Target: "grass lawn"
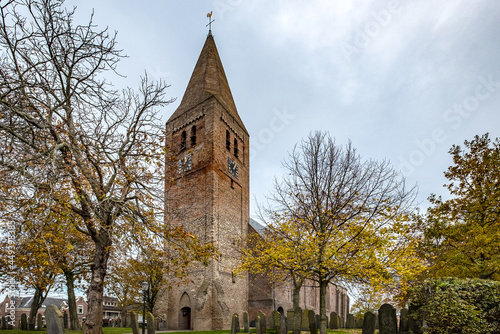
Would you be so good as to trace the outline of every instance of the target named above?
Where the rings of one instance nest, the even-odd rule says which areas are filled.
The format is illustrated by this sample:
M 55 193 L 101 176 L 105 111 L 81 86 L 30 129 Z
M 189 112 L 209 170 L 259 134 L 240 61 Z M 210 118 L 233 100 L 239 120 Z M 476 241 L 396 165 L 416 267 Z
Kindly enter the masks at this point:
M 103 327 L 103 334 L 115 334 L 132 333 L 132 328 L 108 327 Z M 27 331 L 16 329 L 11 330 L 0 330 L 0 334 L 45 334 L 47 333 L 46 329 L 39 331 Z M 344 328 L 343 330 L 328 330 L 327 333 L 330 334 L 357 334 L 361 333 L 361 329 L 353 329 L 349 330 Z M 188 331 L 187 333 L 192 334 L 228 334 L 231 332 L 228 330 L 219 330 L 217 331 Z M 65 334 L 82 334 L 84 331 L 78 331 L 65 329 Z M 169 334 L 186 334 L 186 330 L 183 332 L 169 332 Z M 255 333 L 255 329 L 252 329 L 250 333 L 251 334 Z M 310 333 L 304 331 L 301 333 L 303 334 Z M 141 333 L 141 328 L 139 332 Z

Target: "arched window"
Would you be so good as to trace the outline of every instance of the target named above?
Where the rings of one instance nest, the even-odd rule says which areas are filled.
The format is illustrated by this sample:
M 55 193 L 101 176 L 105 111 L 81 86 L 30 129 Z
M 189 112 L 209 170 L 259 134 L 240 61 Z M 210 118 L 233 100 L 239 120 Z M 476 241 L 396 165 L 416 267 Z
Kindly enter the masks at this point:
M 237 159 L 238 157 L 238 142 L 236 138 L 234 140 L 234 155 Z
M 230 135 L 229 130 L 226 130 L 226 148 L 229 152 L 231 149 L 230 144 L 231 146 L 230 139 Z
M 180 150 L 182 151 L 186 149 L 186 140 L 187 134 L 186 136 L 186 131 L 183 131 L 181 135 L 181 145 Z
M 195 146 L 196 144 L 196 125 L 193 125 L 191 129 L 191 147 Z

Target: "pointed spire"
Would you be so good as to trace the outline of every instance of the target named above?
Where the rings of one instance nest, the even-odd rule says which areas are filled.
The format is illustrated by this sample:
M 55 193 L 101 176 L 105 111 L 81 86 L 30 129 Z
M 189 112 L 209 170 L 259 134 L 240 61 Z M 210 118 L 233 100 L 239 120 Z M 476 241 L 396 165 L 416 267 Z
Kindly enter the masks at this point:
M 242 128 L 246 130 L 238 114 L 225 73 L 216 47 L 214 39 L 211 33 L 209 33 L 194 69 L 191 77 L 181 102 L 179 106 L 168 121 L 172 120 L 211 97 L 215 97 Z

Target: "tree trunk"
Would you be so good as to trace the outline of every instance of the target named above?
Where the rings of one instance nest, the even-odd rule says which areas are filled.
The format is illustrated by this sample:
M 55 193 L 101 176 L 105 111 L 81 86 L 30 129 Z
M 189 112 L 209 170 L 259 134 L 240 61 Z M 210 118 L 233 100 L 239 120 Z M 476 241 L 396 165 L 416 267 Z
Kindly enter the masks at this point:
M 46 293 L 44 297 L 43 291 L 39 286 L 35 287 L 35 293 L 31 304 L 28 325 L 29 330 L 34 330 L 35 328 L 35 320 L 39 309 L 43 303 L 45 299 L 46 295 Z
M 303 282 L 301 279 L 299 279 L 293 278 L 293 288 L 292 293 L 293 309 L 299 308 L 300 306 L 300 293 Z
M 95 249 L 95 253 L 91 267 L 92 276 L 91 279 L 88 294 L 88 312 L 85 323 L 84 334 L 102 334 L 103 316 L 103 296 L 104 280 L 106 275 L 107 265 L 110 250 L 112 242 L 108 231 L 101 231 L 98 235 L 93 238 L 96 247 Z
M 302 313 L 300 307 L 300 291 L 303 283 L 303 279 L 299 278 L 300 279 L 293 277 L 293 284 L 292 297 L 294 314 L 291 328 L 292 334 L 300 334 L 301 332 L 301 320 L 299 324 L 299 319 L 301 319 L 302 315 L 297 313 Z
M 328 281 L 323 280 L 320 276 L 319 282 L 320 292 L 320 334 L 326 334 L 327 330 L 326 311 L 326 296 Z
M 81 327 L 79 323 L 76 305 L 76 299 L 74 289 L 74 283 L 75 279 L 74 274 L 71 270 L 63 270 L 66 280 L 67 291 L 68 299 L 69 312 L 70 322 L 70 330 L 81 330 Z

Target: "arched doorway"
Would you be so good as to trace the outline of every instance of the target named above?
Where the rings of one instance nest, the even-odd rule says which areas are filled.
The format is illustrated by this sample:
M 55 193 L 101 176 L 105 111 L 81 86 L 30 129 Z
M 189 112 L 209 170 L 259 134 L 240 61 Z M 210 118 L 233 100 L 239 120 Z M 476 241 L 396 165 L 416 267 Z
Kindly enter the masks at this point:
M 279 307 L 278 307 L 277 311 L 283 315 L 284 315 L 284 310 L 281 306 Z
M 184 307 L 180 310 L 179 317 L 179 329 L 187 330 L 191 330 L 191 308 L 189 307 Z

